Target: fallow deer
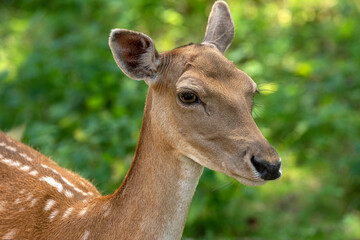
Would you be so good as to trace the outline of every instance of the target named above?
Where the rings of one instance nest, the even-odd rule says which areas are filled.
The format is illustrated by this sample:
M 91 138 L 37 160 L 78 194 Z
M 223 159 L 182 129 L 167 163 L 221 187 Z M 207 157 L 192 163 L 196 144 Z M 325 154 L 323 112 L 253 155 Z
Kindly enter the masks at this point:
M 109 239 L 180 239 L 182 234 L 190 203 L 204 167 L 221 172 L 247 185 L 260 185 L 281 176 L 281 163 L 278 154 L 263 136 L 252 118 L 253 99 L 258 87 L 249 76 L 237 69 L 233 63 L 225 58 L 223 54 L 230 44 L 234 34 L 234 26 L 229 8 L 224 1 L 217 1 L 213 6 L 208 22 L 204 39 L 201 44 L 191 44 L 166 52 L 159 53 L 155 48 L 152 39 L 142 33 L 121 29 L 113 29 L 108 40 L 114 59 L 123 72 L 131 78 L 145 81 L 149 87 L 139 141 L 132 164 L 121 186 L 112 195 L 102 196 L 92 184 L 75 173 L 60 167 L 47 157 L 27 146 L 14 140 L 0 131 L 0 239 L 84 239 L 104 240 Z

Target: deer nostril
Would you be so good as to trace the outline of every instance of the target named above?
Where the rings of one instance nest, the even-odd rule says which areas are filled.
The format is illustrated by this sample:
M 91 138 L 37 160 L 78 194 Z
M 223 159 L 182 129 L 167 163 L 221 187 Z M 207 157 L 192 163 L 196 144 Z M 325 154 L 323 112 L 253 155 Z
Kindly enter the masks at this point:
M 251 162 L 257 171 L 262 175 L 267 173 L 267 170 L 265 165 L 261 162 L 255 159 L 255 157 L 254 155 L 251 159 Z
M 260 175 L 261 178 L 265 180 L 273 180 L 278 178 L 282 175 L 281 174 L 280 170 L 281 164 L 280 160 L 277 164 L 271 164 L 262 160 L 259 159 L 254 156 L 251 158 L 251 162 L 256 170 Z

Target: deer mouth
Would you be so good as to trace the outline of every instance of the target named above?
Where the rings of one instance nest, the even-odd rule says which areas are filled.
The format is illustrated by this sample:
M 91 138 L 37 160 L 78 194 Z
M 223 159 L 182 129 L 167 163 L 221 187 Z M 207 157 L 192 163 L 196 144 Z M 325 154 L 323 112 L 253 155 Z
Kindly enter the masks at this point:
M 240 175 L 236 174 L 235 175 L 233 172 L 232 177 L 235 179 L 239 182 L 245 185 L 250 186 L 259 186 L 263 185 L 267 183 L 267 181 L 260 179 L 250 179 Z

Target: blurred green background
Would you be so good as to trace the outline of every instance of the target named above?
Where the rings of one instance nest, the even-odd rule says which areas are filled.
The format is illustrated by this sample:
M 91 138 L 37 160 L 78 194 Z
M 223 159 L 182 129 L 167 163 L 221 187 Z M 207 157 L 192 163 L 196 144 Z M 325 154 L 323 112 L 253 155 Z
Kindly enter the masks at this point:
M 260 187 L 246 187 L 219 173 L 205 170 L 194 197 L 185 227 L 184 239 L 333 239 L 360 239 L 360 21 L 360 0 L 281 0 L 275 1 L 255 0 L 228 0 L 235 23 L 235 40 L 225 55 L 259 84 L 262 94 L 255 99 L 256 105 L 254 117 L 263 134 L 278 151 L 283 161 L 283 178 Z M 143 32 L 152 37 L 159 51 L 165 51 L 190 42 L 201 43 L 213 1 L 197 0 L 178 1 L 174 0 L 51 0 L 0 0 L 0 128 L 56 160 L 60 165 L 74 170 L 95 183 L 103 194 L 111 193 L 119 186 L 131 163 L 139 134 L 147 87 L 145 83 L 128 79 L 116 66 L 107 43 L 109 33 L 112 28 L 126 28 Z

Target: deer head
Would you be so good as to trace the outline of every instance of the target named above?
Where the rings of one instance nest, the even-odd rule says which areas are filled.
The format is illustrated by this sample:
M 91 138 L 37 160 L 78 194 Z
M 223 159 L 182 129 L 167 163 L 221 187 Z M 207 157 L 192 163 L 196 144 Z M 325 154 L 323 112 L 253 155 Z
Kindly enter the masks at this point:
M 151 38 L 142 33 L 121 29 L 115 29 L 111 32 L 109 43 L 114 57 L 118 65 L 126 75 L 136 80 L 145 80 L 149 88 L 148 96 L 146 104 L 149 108 L 147 119 L 155 136 L 156 148 L 165 149 L 177 157 L 179 161 L 191 160 L 203 166 L 223 173 L 247 185 L 262 185 L 268 180 L 278 179 L 281 175 L 281 161 L 276 151 L 268 142 L 261 133 L 252 117 L 253 101 L 254 96 L 258 89 L 254 81 L 245 73 L 240 70 L 223 55 L 225 51 L 230 45 L 234 35 L 234 24 L 227 4 L 223 1 L 217 1 L 213 7 L 208 22 L 204 39 L 201 44 L 191 44 L 166 52 L 158 53 Z

